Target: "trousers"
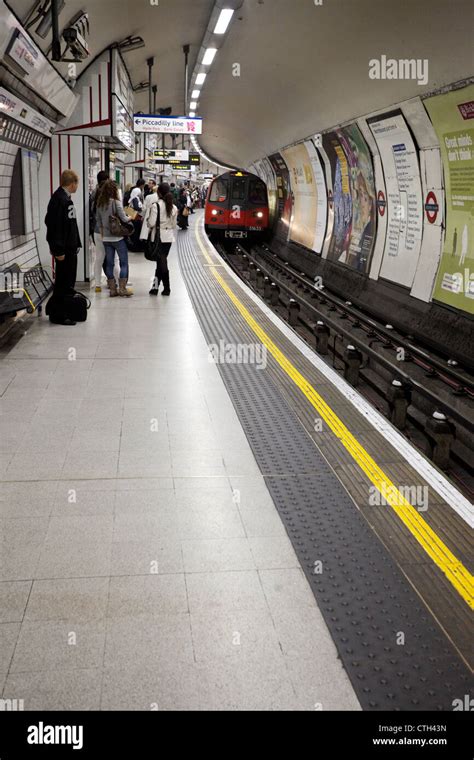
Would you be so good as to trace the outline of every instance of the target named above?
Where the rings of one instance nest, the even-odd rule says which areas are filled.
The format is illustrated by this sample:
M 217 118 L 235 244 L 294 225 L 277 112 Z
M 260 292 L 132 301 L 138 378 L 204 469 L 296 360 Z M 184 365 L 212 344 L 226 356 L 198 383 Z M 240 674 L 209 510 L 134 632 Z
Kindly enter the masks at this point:
M 157 262 L 155 273 L 155 282 L 154 287 L 158 288 L 162 281 L 165 289 L 168 290 L 170 286 L 168 263 L 168 255 L 172 245 L 172 243 L 161 243 L 159 256 Z

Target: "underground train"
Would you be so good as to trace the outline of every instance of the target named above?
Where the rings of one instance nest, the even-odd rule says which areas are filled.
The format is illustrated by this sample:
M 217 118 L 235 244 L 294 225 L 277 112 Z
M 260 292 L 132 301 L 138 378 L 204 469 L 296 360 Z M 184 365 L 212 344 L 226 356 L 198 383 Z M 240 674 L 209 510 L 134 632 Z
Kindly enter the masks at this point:
M 267 239 L 269 231 L 269 210 L 267 190 L 265 183 L 257 176 L 243 171 L 232 171 L 215 178 L 210 185 L 208 190 L 205 213 L 205 228 L 209 237 L 215 239 L 224 238 Z

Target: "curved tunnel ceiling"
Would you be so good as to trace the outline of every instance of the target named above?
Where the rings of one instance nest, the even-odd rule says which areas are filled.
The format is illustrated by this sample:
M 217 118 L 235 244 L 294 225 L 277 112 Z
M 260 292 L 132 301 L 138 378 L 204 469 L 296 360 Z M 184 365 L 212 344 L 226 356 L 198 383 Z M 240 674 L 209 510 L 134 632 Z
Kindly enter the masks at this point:
M 314 0 L 244 0 L 210 70 L 202 92 L 198 113 L 204 120 L 204 133 L 200 141 L 202 148 L 224 164 L 246 166 L 255 159 L 305 137 L 374 110 L 389 107 L 399 101 L 428 92 L 473 74 L 472 31 L 474 19 L 473 0 L 458 0 L 450 3 L 445 0 L 322 0 L 322 6 L 315 5 Z M 161 107 L 172 106 L 174 114 L 182 114 L 184 109 L 183 44 L 191 44 L 190 73 L 193 67 L 214 6 L 214 0 L 159 0 L 159 6 L 128 0 L 68 0 L 60 16 L 60 29 L 80 10 L 88 10 L 91 24 L 91 59 L 107 46 L 130 35 L 141 35 L 147 44 L 144 48 L 128 53 L 125 58 L 134 84 L 147 79 L 146 58 L 155 56 L 154 82 L 158 85 L 157 105 Z M 383 56 L 398 59 L 428 59 L 429 77 L 427 85 L 405 80 L 373 80 L 368 77 L 369 60 Z M 10 6 L 22 20 L 33 5 L 32 0 L 11 0 Z M 137 110 L 148 111 L 147 92 L 136 95 Z M 32 35 L 44 51 L 49 45 L 50 37 L 45 41 Z M 235 62 L 241 65 L 241 77 L 232 76 Z M 66 64 L 58 64 L 58 69 L 66 76 Z
M 324 0 L 323 6 L 315 6 L 311 0 L 246 0 L 224 48 L 218 53 L 203 89 L 199 113 L 206 120 L 201 146 L 219 160 L 243 166 L 286 145 L 350 119 L 432 90 L 474 74 L 472 39 L 474 5 L 471 0 L 458 0 L 450 3 L 445 0 Z M 429 82 L 423 86 L 411 81 L 369 79 L 369 59 L 380 58 L 382 54 L 395 59 L 428 59 Z M 233 77 L 233 63 L 241 63 L 241 77 Z

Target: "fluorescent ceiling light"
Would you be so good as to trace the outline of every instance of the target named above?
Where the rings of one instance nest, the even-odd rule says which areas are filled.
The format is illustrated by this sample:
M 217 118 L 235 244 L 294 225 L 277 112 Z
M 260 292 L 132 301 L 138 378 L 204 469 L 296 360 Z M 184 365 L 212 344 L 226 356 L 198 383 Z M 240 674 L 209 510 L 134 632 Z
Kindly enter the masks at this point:
M 204 57 L 202 61 L 202 64 L 207 66 L 212 64 L 217 52 L 217 48 L 208 48 L 205 53 Z
M 190 106 L 191 110 L 196 110 L 197 108 L 197 103 L 198 102 L 194 101 L 190 103 Z
M 194 111 L 190 111 L 189 116 L 193 118 L 194 116 L 195 118 L 196 114 Z
M 193 100 L 197 100 L 199 98 L 200 94 L 200 90 L 196 90 L 198 89 L 194 90 L 193 91 L 191 97 Z
M 207 75 L 206 73 L 201 73 L 197 75 L 195 84 L 198 85 L 203 85 Z
M 234 11 L 233 9 L 223 9 L 221 12 L 215 28 L 214 30 L 214 34 L 225 34 L 232 18 Z

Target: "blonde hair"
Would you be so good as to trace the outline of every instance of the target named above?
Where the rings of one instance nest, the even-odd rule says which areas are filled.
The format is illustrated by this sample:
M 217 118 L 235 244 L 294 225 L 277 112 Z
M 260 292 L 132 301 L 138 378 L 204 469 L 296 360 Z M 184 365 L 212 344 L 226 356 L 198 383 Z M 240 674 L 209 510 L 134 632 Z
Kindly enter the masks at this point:
M 61 187 L 66 187 L 79 182 L 79 178 L 76 172 L 70 169 L 65 169 L 61 175 Z

